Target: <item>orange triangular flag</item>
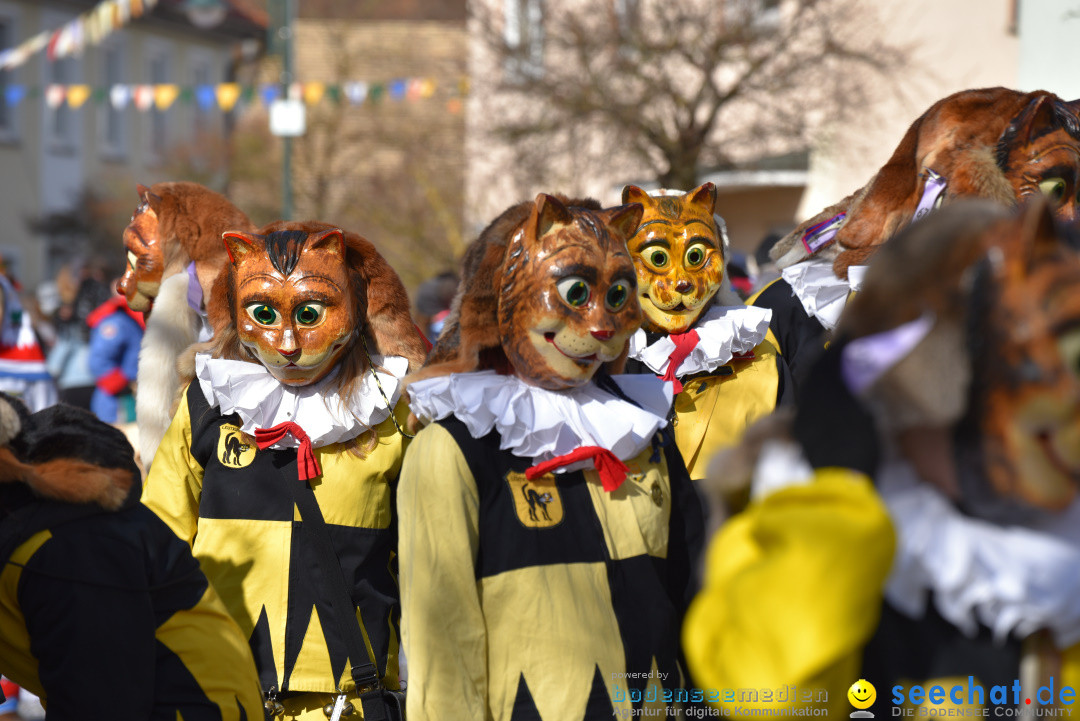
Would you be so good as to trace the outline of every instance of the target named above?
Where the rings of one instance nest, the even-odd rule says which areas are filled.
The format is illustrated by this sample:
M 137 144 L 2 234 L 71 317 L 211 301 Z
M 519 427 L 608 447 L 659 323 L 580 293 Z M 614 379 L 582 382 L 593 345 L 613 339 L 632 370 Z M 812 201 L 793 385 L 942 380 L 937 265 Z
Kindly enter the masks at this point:
M 155 105 L 158 111 L 165 111 L 171 106 L 178 96 L 180 91 L 178 85 L 174 84 L 160 84 L 155 87 L 154 98 Z
M 321 82 L 313 82 L 304 84 L 303 89 L 303 95 L 305 103 L 309 105 L 315 105 L 323 98 L 325 91 L 325 84 Z
M 216 94 L 219 106 L 223 111 L 228 112 L 234 107 L 238 100 L 242 89 L 238 83 L 222 83 L 217 86 L 216 90 Z
M 91 93 L 91 89 L 89 85 L 81 84 L 77 84 L 68 86 L 66 96 L 69 106 L 76 109 L 83 105 L 89 97 Z

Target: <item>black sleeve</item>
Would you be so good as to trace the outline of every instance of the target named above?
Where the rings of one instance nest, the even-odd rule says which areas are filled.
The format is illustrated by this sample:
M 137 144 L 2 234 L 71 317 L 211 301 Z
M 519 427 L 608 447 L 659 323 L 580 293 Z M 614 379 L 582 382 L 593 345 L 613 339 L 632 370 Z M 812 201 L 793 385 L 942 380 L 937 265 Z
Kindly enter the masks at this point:
M 842 355 L 845 341 L 839 340 L 819 354 L 809 368 L 808 381 L 799 386 L 792 434 L 803 450 L 806 458 L 813 468 L 836 467 L 851 468 L 873 478 L 881 458 L 875 421 L 870 411 L 851 393 L 842 376 Z
M 39 662 L 39 676 L 46 695 L 49 721 L 84 719 L 148 719 L 153 711 L 156 660 L 155 619 L 149 592 L 146 566 L 141 550 L 128 539 L 119 538 L 105 528 L 112 514 L 105 514 L 60 528 L 31 558 L 21 574 L 18 596 L 31 640 L 30 649 Z
M 795 385 L 791 375 L 790 369 L 782 354 L 776 354 L 776 361 L 778 381 L 776 403 L 776 407 L 794 407 L 795 403 Z
M 664 451 L 668 469 L 672 504 L 669 525 L 668 564 L 670 597 L 680 616 L 684 614 L 700 585 L 697 573 L 701 554 L 704 548 L 704 507 L 686 468 L 681 454 L 676 447 L 672 430 L 669 425 L 663 432 L 665 442 Z
M 826 331 L 818 321 L 807 313 L 789 284 L 781 278 L 768 285 L 755 300 L 753 305 L 771 309 L 773 313 L 770 323 L 770 327 L 780 346 L 780 351 L 788 365 L 795 389 L 803 383 L 809 370 L 808 359 L 813 357 L 823 347 L 826 340 Z

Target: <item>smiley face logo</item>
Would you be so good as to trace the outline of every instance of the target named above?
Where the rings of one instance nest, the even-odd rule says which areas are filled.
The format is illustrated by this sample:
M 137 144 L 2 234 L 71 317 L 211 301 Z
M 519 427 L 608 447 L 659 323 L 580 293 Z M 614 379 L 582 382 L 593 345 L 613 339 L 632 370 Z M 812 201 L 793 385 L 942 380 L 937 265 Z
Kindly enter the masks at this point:
M 849 702 L 857 709 L 867 709 L 876 701 L 876 690 L 873 685 L 864 679 L 860 679 L 849 687 L 847 695 Z

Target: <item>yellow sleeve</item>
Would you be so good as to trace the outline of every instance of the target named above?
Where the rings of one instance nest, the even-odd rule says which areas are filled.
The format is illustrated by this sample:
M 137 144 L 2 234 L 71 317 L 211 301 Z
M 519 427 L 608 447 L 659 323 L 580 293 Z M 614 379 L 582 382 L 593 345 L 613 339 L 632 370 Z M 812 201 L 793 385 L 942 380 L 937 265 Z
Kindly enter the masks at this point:
M 862 649 L 878 624 L 884 584 L 892 559 L 896 540 L 888 513 L 866 476 L 847 469 L 820 468 L 812 484 L 788 487 L 762 499 L 724 525 L 709 545 L 703 588 L 688 610 L 682 635 L 686 654 L 696 684 L 706 690 L 718 689 L 720 698 L 707 698 L 721 707 L 822 707 L 820 691 L 827 691 L 829 717 L 847 716 L 846 689 L 858 678 Z M 796 698 L 739 699 L 737 690 L 790 688 L 792 684 L 799 690 Z
M 175 534 L 190 545 L 194 543 L 198 522 L 198 514 L 204 470 L 191 454 L 192 434 L 188 403 L 185 394 L 159 447 L 144 483 L 141 500 L 172 529 Z
M 407 717 L 412 721 L 453 717 L 476 719 L 487 718 L 487 646 L 485 626 L 474 568 L 478 546 L 479 499 L 476 483 L 456 442 L 442 426 L 430 425 L 417 434 L 406 454 L 399 483 L 398 499 L 403 641 L 409 672 L 409 690 L 407 696 Z

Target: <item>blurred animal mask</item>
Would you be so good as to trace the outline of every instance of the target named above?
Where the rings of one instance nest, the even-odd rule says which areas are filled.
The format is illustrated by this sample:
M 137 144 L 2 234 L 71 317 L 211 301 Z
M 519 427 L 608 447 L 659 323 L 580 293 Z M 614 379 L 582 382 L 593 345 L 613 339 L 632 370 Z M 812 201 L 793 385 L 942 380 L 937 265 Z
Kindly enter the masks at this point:
M 646 329 L 674 334 L 687 332 L 707 307 L 720 287 L 724 273 L 723 247 L 713 218 L 717 191 L 712 183 L 706 183 L 682 196 L 653 197 L 634 185 L 625 187 L 622 194 L 623 203 L 640 203 L 644 209 L 642 221 L 628 245 L 637 270 L 638 292 Z
M 491 368 L 514 373 L 527 382 L 553 391 L 587 383 L 601 365 L 623 359 L 628 339 L 641 323 L 641 311 L 637 298 L 634 267 L 625 245 L 641 219 L 642 207 L 636 203 L 603 211 L 595 201 L 571 201 L 540 193 L 534 202 L 517 204 L 500 215 L 467 250 L 462 275 L 462 288 L 443 332 L 419 378 Z
M 215 356 L 259 361 L 284 385 L 303 386 L 325 377 L 340 361 L 349 363 L 341 378 L 344 383 L 360 375 L 369 365 L 360 336 L 362 332 L 372 353 L 405 356 L 415 368 L 423 358 L 423 343 L 411 320 L 407 295 L 401 281 L 370 244 L 361 237 L 326 224 L 278 222 L 262 228 L 259 234 L 228 232 L 223 235 L 230 261 L 215 284 L 209 308 L 215 331 Z
M 974 294 L 971 338 L 979 345 L 972 349 L 973 365 L 974 417 L 982 434 L 986 476 L 999 494 L 1020 498 L 1032 505 L 1053 509 L 1062 508 L 1072 501 L 1080 487 L 1080 252 L 1063 244 L 1053 229 L 1049 214 L 1034 208 L 1000 245 L 1000 255 L 980 267 Z
M 882 376 L 870 393 L 882 407 L 881 417 L 896 428 L 901 416 L 907 428 L 940 429 L 941 438 L 952 439 L 954 426 L 963 429 L 958 442 L 979 460 L 983 477 L 999 496 L 1021 500 L 1032 506 L 1057 510 L 1071 503 L 1080 487 L 1080 251 L 1066 243 L 1055 229 L 1049 202 L 1040 198 L 1021 214 L 1005 218 L 994 207 L 958 205 L 925 224 L 916 225 L 881 250 L 841 323 L 840 333 L 854 338 L 895 328 L 920 317 L 933 318 L 933 328 L 921 343 Z M 956 472 L 948 470 L 939 485 L 956 487 Z M 926 478 L 939 472 L 926 464 L 921 471 Z M 920 464 L 918 448 L 912 461 Z

